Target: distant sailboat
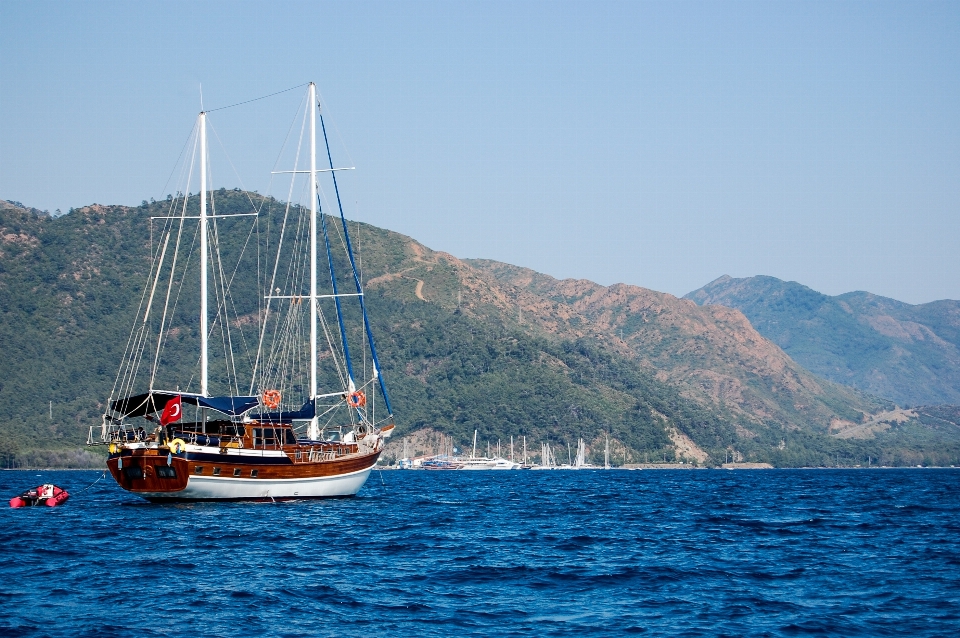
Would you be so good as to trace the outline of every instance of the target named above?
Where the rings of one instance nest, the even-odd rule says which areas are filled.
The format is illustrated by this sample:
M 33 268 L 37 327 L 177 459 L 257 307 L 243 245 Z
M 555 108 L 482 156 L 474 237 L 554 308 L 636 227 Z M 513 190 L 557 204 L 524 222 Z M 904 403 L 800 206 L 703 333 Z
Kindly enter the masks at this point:
M 595 467 L 586 461 L 586 449 L 584 440 L 579 438 L 576 457 L 572 458 L 567 464 L 557 464 L 555 456 L 548 443 L 542 443 L 541 463 L 532 467 L 531 469 L 540 470 L 569 470 L 592 469 Z M 568 457 L 572 454 L 568 445 Z
M 586 454 L 586 447 L 583 439 L 579 439 L 578 442 L 577 454 L 574 463 L 573 469 L 592 469 L 595 467 L 587 461 Z
M 547 470 L 558 469 L 549 444 L 545 442 L 541 444 L 541 450 L 540 463 L 533 465 L 531 469 L 536 470 Z

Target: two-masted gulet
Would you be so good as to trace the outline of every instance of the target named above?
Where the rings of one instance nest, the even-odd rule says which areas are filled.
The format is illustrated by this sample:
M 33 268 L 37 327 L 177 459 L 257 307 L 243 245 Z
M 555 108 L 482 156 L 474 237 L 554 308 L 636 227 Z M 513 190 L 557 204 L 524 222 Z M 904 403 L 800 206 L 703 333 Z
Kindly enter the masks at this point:
M 208 305 L 208 270 L 221 277 L 218 289 L 225 297 L 231 280 L 223 276 L 223 261 L 211 260 L 209 241 L 219 246 L 216 219 L 231 216 L 208 213 L 207 156 L 207 113 L 201 112 L 196 127 L 200 162 L 199 216 L 188 216 L 189 180 L 179 214 L 162 218 L 167 222 L 164 240 L 158 244 L 137 317 L 101 426 L 91 426 L 88 445 L 109 445 L 108 468 L 120 487 L 152 501 L 229 500 L 270 500 L 352 496 L 364 485 L 393 429 L 393 415 L 380 366 L 340 196 L 326 131 L 313 83 L 308 84 L 310 170 L 275 171 L 309 177 L 308 243 L 301 237 L 298 251 L 284 245 L 289 204 L 276 247 L 276 257 L 257 316 L 262 325 L 248 393 L 213 396 L 209 376 L 210 309 Z M 200 246 L 199 279 L 199 388 L 194 392 L 155 388 L 165 337 L 169 334 L 168 309 L 176 306 L 175 274 L 188 269 L 177 262 L 186 220 L 197 220 Z M 341 277 L 354 285 L 355 292 L 340 291 L 326 218 L 320 210 L 318 175 L 325 172 L 332 177 L 343 232 L 337 235 L 346 257 L 340 259 Z M 318 318 L 330 349 L 323 361 L 335 365 L 339 382 L 330 393 L 318 391 Z M 318 294 L 318 234 L 325 244 L 331 293 Z M 347 335 L 359 333 L 364 349 L 363 378 L 356 378 Z M 318 113 L 330 166 L 317 169 L 316 150 Z M 302 384 L 284 366 L 294 360 L 309 371 L 308 393 L 304 396 Z M 362 319 L 362 330 L 347 331 L 346 302 L 358 302 L 351 318 Z M 277 281 L 278 266 L 285 251 L 294 255 L 283 282 Z M 320 307 L 333 301 L 340 340 Z M 309 351 L 302 347 L 304 307 L 309 318 Z M 214 315 L 228 331 L 230 326 L 221 316 L 227 304 L 219 300 Z M 376 419 L 377 389 L 387 416 Z M 277 319 L 272 330 L 266 330 L 271 311 Z M 162 319 L 150 314 L 157 307 L 163 307 Z M 372 356 L 367 379 L 366 351 Z M 300 338 L 300 350 L 289 341 Z M 309 268 L 309 294 L 304 290 Z M 300 332 L 289 327 L 296 324 L 299 316 Z M 285 295 L 280 283 L 290 286 Z M 279 319 L 284 312 L 294 319 Z

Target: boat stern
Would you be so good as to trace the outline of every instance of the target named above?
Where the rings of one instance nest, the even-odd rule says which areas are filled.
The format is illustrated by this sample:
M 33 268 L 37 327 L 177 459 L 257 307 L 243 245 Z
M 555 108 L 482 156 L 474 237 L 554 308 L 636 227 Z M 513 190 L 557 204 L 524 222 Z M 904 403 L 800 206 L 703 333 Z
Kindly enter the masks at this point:
M 189 469 L 187 461 L 179 456 L 170 455 L 128 454 L 124 449 L 108 457 L 107 466 L 112 476 L 123 489 L 136 493 L 174 493 L 182 491 L 186 488 L 189 478 Z

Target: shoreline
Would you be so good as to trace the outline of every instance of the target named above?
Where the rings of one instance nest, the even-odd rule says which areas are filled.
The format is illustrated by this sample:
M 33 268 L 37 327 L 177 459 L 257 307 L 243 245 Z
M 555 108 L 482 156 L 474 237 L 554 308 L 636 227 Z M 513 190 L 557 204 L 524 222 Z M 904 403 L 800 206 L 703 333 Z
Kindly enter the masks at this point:
M 600 471 L 670 470 L 819 470 L 915 470 L 960 469 L 955 466 L 875 466 L 864 467 L 860 466 L 838 467 L 811 467 L 807 466 L 793 467 L 775 467 L 766 463 L 730 463 L 717 466 L 706 466 L 687 464 L 629 464 L 621 466 L 612 467 L 607 470 L 603 468 L 583 468 L 587 470 Z M 0 471 L 9 472 L 85 471 L 102 472 L 108 468 L 0 468 Z M 373 466 L 377 471 L 401 471 L 400 468 L 392 466 Z M 407 471 L 423 471 L 409 469 Z
M 601 467 L 585 468 L 580 471 L 611 471 L 668 470 L 773 470 L 791 471 L 800 470 L 821 471 L 832 470 L 913 470 L 960 469 L 955 466 L 881 466 L 859 467 L 855 466 L 843 467 L 812 467 L 808 466 L 792 467 L 777 467 L 764 463 L 750 463 L 724 464 L 720 466 L 697 466 L 690 464 L 662 464 L 629 464 L 621 466 L 612 467 L 607 470 Z M 403 470 L 394 466 L 376 466 L 373 468 L 382 471 L 411 471 L 415 472 L 426 471 L 421 468 L 407 468 Z M 430 470 L 437 472 L 449 472 L 458 470 Z

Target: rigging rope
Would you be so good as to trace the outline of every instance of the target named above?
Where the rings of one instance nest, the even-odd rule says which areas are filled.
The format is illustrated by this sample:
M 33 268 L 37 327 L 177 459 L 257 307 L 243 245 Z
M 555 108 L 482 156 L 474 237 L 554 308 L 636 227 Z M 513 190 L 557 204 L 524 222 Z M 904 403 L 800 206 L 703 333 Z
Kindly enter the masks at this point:
M 101 475 L 100 477 L 99 477 L 92 483 L 86 487 L 82 489 L 75 493 L 77 494 L 81 493 L 91 488 L 92 487 L 102 479 L 105 477 L 107 470 L 104 470 Z
M 233 104 L 212 109 L 208 109 L 204 112 L 209 113 L 235 107 L 247 104 L 272 97 L 306 86 L 308 84 L 298 84 L 298 85 L 267 95 L 256 98 Z
M 183 156 L 185 150 L 189 144 L 191 138 L 196 134 L 196 130 L 199 120 L 196 120 L 194 126 L 190 133 L 187 137 L 174 166 L 164 185 L 163 189 L 161 191 L 161 197 L 166 190 L 176 170 L 177 166 L 181 166 L 181 172 L 182 170 L 182 165 L 180 164 L 180 160 Z M 182 178 L 182 171 L 181 173 L 181 180 Z
M 278 240 L 276 257 L 273 269 L 269 288 L 267 289 L 268 295 L 272 295 L 275 288 L 277 272 L 291 206 L 293 188 L 296 180 L 292 176 L 286 203 L 283 220 Z M 251 378 L 250 392 L 252 393 L 255 386 L 260 362 L 263 352 L 263 345 L 269 321 L 272 304 L 272 299 L 268 298 L 266 302 L 266 307 L 258 345 L 257 356 Z M 298 169 L 300 153 L 302 149 L 303 133 L 306 123 L 306 110 L 301 125 L 301 131 L 294 162 L 294 169 Z
M 335 171 L 331 170 L 331 174 L 336 193 L 337 201 L 351 264 L 361 310 L 371 351 L 371 355 L 374 366 L 374 372 L 378 380 L 388 413 L 392 416 L 392 409 L 385 383 L 380 372 L 381 368 L 378 358 L 366 310 L 365 303 L 362 293 L 362 288 L 358 277 L 357 270 L 350 244 L 350 239 L 339 193 Z M 333 169 L 333 163 L 323 117 L 321 113 L 320 118 L 321 128 L 323 132 L 330 168 Z
M 337 286 L 336 281 L 333 261 L 330 248 L 330 244 L 325 219 L 321 209 L 319 212 L 326 250 L 330 275 L 337 312 L 337 317 L 342 338 L 344 357 L 348 374 L 349 385 L 348 390 L 352 392 L 354 389 L 354 378 L 347 337 L 347 333 L 343 321 L 342 309 Z M 320 204 L 318 196 L 318 206 Z
M 175 249 L 170 271 L 161 324 L 158 334 L 157 350 L 151 375 L 149 389 L 153 388 L 159 362 L 159 358 L 162 348 L 162 344 L 164 340 L 164 333 L 172 288 L 179 254 L 180 242 L 182 238 L 184 223 L 183 215 L 181 215 Z M 183 210 L 185 215 L 186 201 L 185 197 Z

